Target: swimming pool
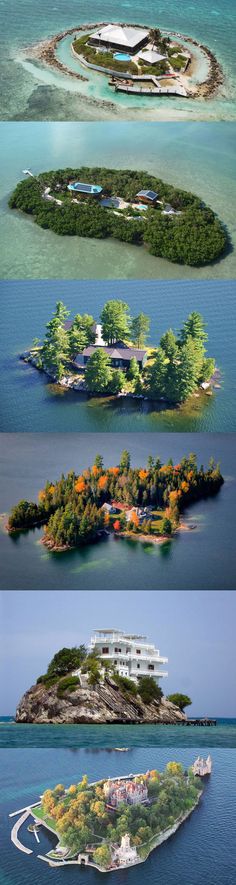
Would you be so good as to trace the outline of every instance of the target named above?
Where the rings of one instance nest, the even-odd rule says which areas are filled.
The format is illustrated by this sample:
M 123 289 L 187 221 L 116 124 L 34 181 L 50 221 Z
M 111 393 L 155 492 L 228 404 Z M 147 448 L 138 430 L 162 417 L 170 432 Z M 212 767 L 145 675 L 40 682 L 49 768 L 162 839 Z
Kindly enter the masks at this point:
M 114 59 L 121 61 L 131 61 L 131 57 L 129 54 L 120 52 L 117 52 L 113 54 Z

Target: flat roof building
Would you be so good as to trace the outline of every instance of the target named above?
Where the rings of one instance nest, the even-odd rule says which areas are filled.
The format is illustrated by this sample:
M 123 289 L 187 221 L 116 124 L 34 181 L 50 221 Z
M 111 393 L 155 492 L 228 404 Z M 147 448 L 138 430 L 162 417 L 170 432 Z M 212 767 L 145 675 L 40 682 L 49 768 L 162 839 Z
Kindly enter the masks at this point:
M 126 633 L 116 629 L 103 629 L 94 631 L 91 638 L 89 647 L 91 651 L 96 650 L 100 655 L 102 660 L 109 660 L 114 664 L 116 671 L 119 675 L 128 677 L 137 684 L 139 679 L 143 676 L 152 676 L 158 684 L 160 678 L 168 676 L 167 672 L 162 670 L 160 667 L 168 662 L 168 658 L 160 656 L 160 652 L 153 644 L 148 641 L 146 636 Z
M 109 24 L 90 36 L 89 41 L 90 44 L 96 46 L 104 46 L 108 49 L 111 49 L 125 51 L 135 55 L 142 47 L 146 45 L 149 37 L 149 31 L 141 28 L 129 27 L 124 27 L 117 25 Z
M 87 196 L 94 196 L 96 197 L 101 195 L 103 190 L 102 186 L 80 182 L 70 182 L 70 183 L 67 187 L 70 192 L 75 192 L 86 195 Z

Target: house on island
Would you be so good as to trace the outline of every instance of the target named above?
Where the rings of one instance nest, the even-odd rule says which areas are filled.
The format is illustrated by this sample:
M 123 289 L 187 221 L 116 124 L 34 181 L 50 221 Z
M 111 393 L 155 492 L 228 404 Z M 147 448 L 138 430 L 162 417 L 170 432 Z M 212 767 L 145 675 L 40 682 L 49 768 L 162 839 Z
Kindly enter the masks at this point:
M 145 782 L 143 781 L 137 783 L 132 780 L 127 780 L 113 781 L 109 780 L 105 782 L 103 789 L 107 805 L 112 808 L 117 808 L 122 803 L 130 805 L 137 805 L 146 802 L 148 798 L 148 790 Z
M 111 504 L 106 502 L 103 504 L 101 509 L 111 515 L 119 515 L 120 513 L 124 513 L 126 517 L 127 522 L 131 521 L 134 514 L 138 516 L 140 524 L 151 515 L 151 508 L 147 507 L 144 508 L 136 506 L 131 506 L 122 502 L 112 501 Z
M 148 190 L 142 189 L 144 190 L 141 190 L 136 194 L 135 201 L 140 202 L 146 205 L 153 206 L 155 205 L 159 194 L 152 190 Z
M 91 356 L 100 349 L 110 357 L 112 368 L 120 368 L 124 370 L 129 369 L 131 360 L 132 358 L 136 358 L 140 370 L 144 369 L 147 357 L 147 351 L 142 349 L 126 347 L 122 342 L 118 342 L 113 346 L 105 346 L 103 347 L 99 344 L 90 345 L 83 350 L 82 354 L 79 354 L 75 357 L 74 364 L 81 368 L 81 365 L 86 366 Z
M 141 28 L 121 26 L 118 25 L 108 24 L 95 33 L 90 36 L 88 43 L 92 46 L 107 50 L 115 50 L 122 53 L 128 53 L 131 55 L 136 55 L 145 45 L 146 47 L 149 37 L 149 31 Z
M 168 663 L 168 658 L 161 656 L 159 650 L 153 644 L 148 641 L 146 636 L 126 633 L 117 629 L 100 629 L 93 632 L 89 646 L 90 651 L 96 650 L 100 656 L 102 660 L 109 660 L 114 664 L 116 672 L 120 675 L 127 677 L 137 684 L 140 677 L 149 675 L 153 677 L 158 685 L 159 678 L 168 677 L 168 672 L 161 669 L 162 665 Z
M 103 192 L 103 187 L 98 185 L 91 184 L 82 182 L 75 182 L 71 181 L 67 186 L 68 191 L 72 194 L 76 193 L 82 196 L 87 197 L 91 197 L 95 198 L 100 199 Z

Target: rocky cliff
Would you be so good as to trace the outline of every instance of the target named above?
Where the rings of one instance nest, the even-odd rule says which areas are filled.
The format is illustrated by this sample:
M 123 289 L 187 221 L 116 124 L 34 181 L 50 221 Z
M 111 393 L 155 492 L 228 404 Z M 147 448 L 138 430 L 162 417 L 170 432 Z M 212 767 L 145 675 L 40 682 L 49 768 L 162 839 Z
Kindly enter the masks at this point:
M 152 723 L 177 724 L 186 720 L 186 716 L 173 704 L 164 698 L 159 702 L 153 701 L 149 704 L 144 704 L 139 695 L 129 696 L 120 690 L 111 679 L 107 679 L 104 684 L 93 687 L 78 687 L 74 692 L 67 690 L 62 698 L 58 697 L 56 684 L 48 688 L 41 683 L 32 686 L 23 696 L 17 708 L 16 715 L 16 722 L 43 724 L 53 723 L 62 724 L 87 723 L 98 724 L 109 723 L 113 724 L 124 723 Z

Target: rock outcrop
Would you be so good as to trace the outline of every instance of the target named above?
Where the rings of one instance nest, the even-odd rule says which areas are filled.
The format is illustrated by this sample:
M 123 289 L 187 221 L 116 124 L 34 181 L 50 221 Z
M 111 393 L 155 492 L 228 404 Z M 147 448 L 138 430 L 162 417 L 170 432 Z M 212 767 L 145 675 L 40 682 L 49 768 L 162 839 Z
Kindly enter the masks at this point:
M 148 723 L 177 724 L 186 720 L 186 715 L 180 711 L 177 707 L 165 698 L 161 698 L 161 702 L 153 701 L 149 704 L 145 704 L 138 694 L 134 697 L 123 693 L 111 679 L 107 679 L 104 684 L 93 687 L 79 687 L 74 691 L 67 690 L 62 698 L 57 695 L 57 683 L 48 688 L 42 683 L 34 685 L 24 694 L 17 708 L 16 715 L 16 723 L 23 723 L 50 724 L 48 723 L 63 724 L 87 723 L 96 724 L 119 724 L 123 723 L 130 724 Z

